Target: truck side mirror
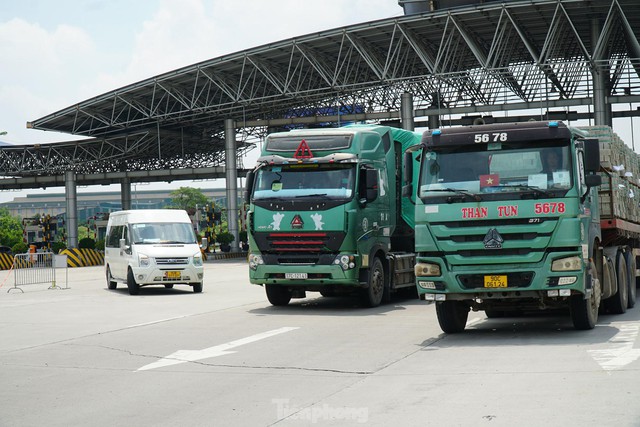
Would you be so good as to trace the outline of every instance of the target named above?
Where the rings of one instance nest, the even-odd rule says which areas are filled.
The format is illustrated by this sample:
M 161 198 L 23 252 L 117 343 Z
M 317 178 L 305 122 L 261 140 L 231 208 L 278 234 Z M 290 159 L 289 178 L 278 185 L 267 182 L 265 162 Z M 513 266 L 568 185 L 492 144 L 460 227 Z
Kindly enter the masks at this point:
M 413 152 L 405 152 L 403 162 L 403 176 L 402 197 L 411 197 L 413 190 L 412 182 L 413 180 Z
M 585 173 L 588 174 L 593 173 L 593 174 L 597 173 L 600 169 L 600 154 L 599 139 L 584 139 L 584 163 Z
M 585 184 L 589 187 L 596 187 L 601 185 L 602 183 L 602 178 L 600 175 L 596 174 L 585 175 Z
M 253 171 L 249 171 L 247 174 L 246 179 L 245 188 L 243 196 L 245 203 L 249 204 L 253 188 L 255 176 Z
M 373 201 L 377 198 L 378 194 L 378 175 L 377 170 L 373 169 L 365 169 L 366 194 L 365 196 L 367 203 Z

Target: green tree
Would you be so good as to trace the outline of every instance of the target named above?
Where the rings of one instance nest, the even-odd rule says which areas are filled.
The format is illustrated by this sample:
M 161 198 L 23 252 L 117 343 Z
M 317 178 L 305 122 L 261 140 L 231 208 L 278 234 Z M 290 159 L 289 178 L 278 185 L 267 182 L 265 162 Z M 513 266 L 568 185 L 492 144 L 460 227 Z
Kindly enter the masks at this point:
M 172 200 L 171 207 L 179 209 L 190 210 L 196 208 L 196 205 L 202 206 L 210 203 L 209 198 L 199 189 L 188 187 L 180 187 L 180 188 L 171 192 L 170 195 Z
M 0 208 L 0 244 L 11 247 L 23 241 L 23 230 L 20 218 L 11 216 L 9 210 L 5 208 Z

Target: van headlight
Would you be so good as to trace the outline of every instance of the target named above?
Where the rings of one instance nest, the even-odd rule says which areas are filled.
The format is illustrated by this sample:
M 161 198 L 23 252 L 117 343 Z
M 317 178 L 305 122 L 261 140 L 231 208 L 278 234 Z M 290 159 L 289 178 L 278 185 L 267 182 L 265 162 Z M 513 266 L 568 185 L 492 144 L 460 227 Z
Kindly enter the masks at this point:
M 581 258 L 578 256 L 569 257 L 557 259 L 552 262 L 551 270 L 555 272 L 566 271 L 571 271 L 582 270 L 583 267 Z
M 193 255 L 193 265 L 197 267 L 199 267 L 203 266 L 203 261 L 202 256 L 200 252 L 199 252 Z
M 139 254 L 139 266 L 142 267 L 148 267 L 150 264 L 150 259 L 147 255 L 143 254 Z

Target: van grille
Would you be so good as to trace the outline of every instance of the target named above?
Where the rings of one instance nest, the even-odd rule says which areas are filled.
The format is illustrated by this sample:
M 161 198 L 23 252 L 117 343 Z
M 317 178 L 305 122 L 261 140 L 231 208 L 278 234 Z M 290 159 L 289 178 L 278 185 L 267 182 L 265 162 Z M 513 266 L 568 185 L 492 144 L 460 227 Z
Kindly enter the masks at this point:
M 168 258 L 155 258 L 156 264 L 159 265 L 184 265 L 188 264 L 188 258 L 170 258 L 166 257 Z

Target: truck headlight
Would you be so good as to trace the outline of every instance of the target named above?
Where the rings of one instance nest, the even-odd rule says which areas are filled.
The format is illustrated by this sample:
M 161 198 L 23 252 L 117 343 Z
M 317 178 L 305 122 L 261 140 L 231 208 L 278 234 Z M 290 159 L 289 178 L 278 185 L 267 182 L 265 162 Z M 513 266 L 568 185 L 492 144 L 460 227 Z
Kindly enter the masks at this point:
M 414 268 L 415 276 L 417 277 L 436 276 L 440 276 L 441 274 L 440 266 L 438 264 L 428 263 L 417 263 Z
M 336 265 L 340 265 L 343 270 L 345 271 L 349 269 L 351 269 L 355 267 L 355 256 L 351 255 L 342 254 L 342 255 L 337 255 L 333 262 Z
M 582 270 L 583 266 L 581 258 L 578 256 L 574 256 L 570 257 L 557 259 L 552 262 L 551 270 L 555 272 L 567 271 L 571 271 Z
M 203 261 L 201 253 L 197 253 L 193 255 L 193 262 L 194 266 L 199 267 L 203 265 Z
M 139 254 L 139 266 L 142 267 L 148 267 L 150 264 L 150 259 L 147 255 L 143 254 Z
M 253 254 L 253 253 L 249 255 L 249 266 L 252 270 L 256 270 L 258 266 L 264 264 L 264 262 L 262 256 L 258 254 Z

